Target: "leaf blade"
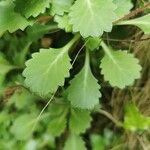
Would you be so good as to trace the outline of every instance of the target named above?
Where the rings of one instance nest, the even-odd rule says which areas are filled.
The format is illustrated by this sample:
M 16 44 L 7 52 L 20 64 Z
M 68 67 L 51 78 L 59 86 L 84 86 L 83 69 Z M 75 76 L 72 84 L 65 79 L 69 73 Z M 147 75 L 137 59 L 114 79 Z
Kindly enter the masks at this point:
M 92 119 L 90 115 L 90 112 L 88 111 L 75 109 L 71 109 L 71 114 L 70 118 L 69 125 L 71 132 L 75 133 L 76 134 L 84 133 L 86 130 L 86 129 L 90 127 L 90 124 Z
M 71 134 L 68 138 L 65 144 L 64 150 L 78 150 L 76 149 L 82 150 L 86 150 L 84 142 L 80 136 L 79 135 Z
M 138 18 L 129 20 L 127 21 L 123 21 L 117 24 L 120 25 L 134 25 L 138 27 L 146 34 L 150 34 L 150 14 L 143 16 Z
M 49 48 L 51 49 L 41 49 L 39 53 L 35 53 L 32 55 L 32 59 L 31 59 L 26 62 L 26 66 L 27 66 L 23 73 L 24 77 L 26 77 L 25 82 L 28 87 L 34 92 L 38 93 L 42 96 L 50 95 L 48 94 L 56 91 L 58 87 L 58 86 L 62 86 L 64 83 L 64 78 L 68 77 L 69 75 L 69 71 L 71 68 L 70 59 L 67 52 L 68 51 L 66 48 L 60 49 L 55 49 Z
M 50 6 L 50 0 L 27 0 L 19 1 L 21 0 L 17 0 L 15 1 L 16 7 L 15 5 L 15 10 L 23 15 L 27 18 L 31 17 L 29 16 L 37 17 L 40 13 L 44 13 L 47 7 L 48 9 Z
M 149 128 L 150 126 L 150 117 L 147 117 L 140 113 L 139 109 L 137 108 L 135 104 L 131 103 L 128 103 L 126 106 L 125 110 L 124 123 L 123 122 L 124 128 L 125 128 L 132 131 L 141 130 L 145 130 Z
M 76 32 L 80 32 L 83 37 L 94 36 L 92 37 L 97 37 L 102 35 L 104 31 L 109 32 L 111 31 L 112 27 L 112 22 L 115 21 L 116 17 L 116 15 L 114 11 L 116 9 L 116 5 L 112 3 L 112 0 L 100 0 L 102 1 L 96 0 L 81 0 L 83 1 L 77 0 L 73 6 L 71 7 L 71 11 L 69 15 L 70 17 L 70 22 L 73 26 L 73 31 Z M 106 15 L 106 14 L 110 14 L 111 15 Z M 102 6 L 104 7 L 101 7 Z
M 113 0 L 113 1 L 117 6 L 117 10 L 116 8 L 115 12 L 117 15 L 118 19 L 129 13 L 131 9 L 133 6 L 132 2 L 130 1 L 132 0 L 120 0 L 122 1 L 118 0 Z
M 120 88 L 124 88 L 125 86 L 133 84 L 134 80 L 139 78 L 140 76 L 141 67 L 138 63 L 139 61 L 131 54 L 130 54 L 126 51 L 114 51 L 110 50 L 110 53 L 105 55 L 101 61 L 100 68 L 102 69 L 101 73 L 104 75 L 104 79 L 107 81 L 109 81 L 112 86 L 116 86 Z M 110 73 L 110 69 L 111 67 L 111 71 Z
M 101 94 L 99 90 L 100 89 L 100 85 L 97 82 L 97 80 L 93 75 L 90 68 L 89 61 L 89 55 L 87 51 L 86 57 L 85 64 L 81 71 L 80 71 L 70 83 L 70 85 L 68 89 L 68 99 L 71 103 L 73 107 L 75 107 L 83 109 L 91 109 L 96 105 L 99 103 L 99 99 L 101 96 Z
M 14 4 L 11 2 L 4 1 L 0 2 L 0 19 L 1 17 L 0 22 L 0 37 L 5 31 L 9 30 L 8 31 L 12 33 L 13 32 L 19 29 L 24 30 L 27 26 L 32 25 L 32 22 L 30 22 L 23 17 L 19 14 L 14 11 Z

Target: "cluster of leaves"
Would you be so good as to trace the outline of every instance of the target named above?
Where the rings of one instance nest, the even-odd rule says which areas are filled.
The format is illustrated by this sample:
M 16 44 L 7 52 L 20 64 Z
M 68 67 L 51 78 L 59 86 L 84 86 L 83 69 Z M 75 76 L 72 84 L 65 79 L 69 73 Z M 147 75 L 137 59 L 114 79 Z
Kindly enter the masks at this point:
M 111 86 L 121 88 L 132 85 L 140 76 L 141 67 L 138 61 L 129 50 L 122 50 L 114 48 L 108 44 L 103 40 L 103 36 L 112 30 L 114 26 L 128 26 L 126 25 L 136 26 L 146 34 L 150 34 L 150 14 L 145 14 L 137 18 L 128 20 L 118 21 L 120 18 L 129 13 L 134 4 L 129 0 L 37 0 L 0 0 L 0 50 L 2 51 L 0 54 L 0 93 L 2 103 L 0 107 L 4 110 L 0 113 L 0 139 L 1 137 L 0 146 L 4 149 L 51 149 L 56 149 L 55 138 L 64 133 L 68 133 L 66 141 L 64 145 L 64 150 L 72 150 L 76 149 L 85 150 L 86 148 L 85 143 L 80 135 L 86 131 L 90 127 L 92 119 L 91 113 L 98 112 L 101 105 L 99 101 L 102 96 L 101 89 L 101 73 L 106 81 L 108 81 Z M 150 125 L 150 118 L 142 116 L 135 106 L 132 104 L 127 106 L 127 111 L 124 121 L 122 128 L 133 130 L 142 129 L 147 129 Z M 95 149 L 104 149 L 111 144 L 110 139 L 114 138 L 109 130 L 102 136 L 96 134 L 90 135 L 91 146 Z M 61 30 L 65 31 L 66 39 L 58 39 L 62 42 L 53 46 L 45 48 L 39 44 L 39 40 L 44 36 L 55 36 L 55 34 Z M 77 57 L 82 49 L 84 49 L 83 55 L 85 59 Z M 48 103 L 51 102 L 47 109 L 42 109 Z M 96 53 L 102 55 L 98 58 L 94 57 Z M 81 64 L 75 65 L 77 60 L 81 60 Z M 138 120 L 142 120 L 143 124 L 139 125 Z M 97 63 L 93 64 L 93 59 Z

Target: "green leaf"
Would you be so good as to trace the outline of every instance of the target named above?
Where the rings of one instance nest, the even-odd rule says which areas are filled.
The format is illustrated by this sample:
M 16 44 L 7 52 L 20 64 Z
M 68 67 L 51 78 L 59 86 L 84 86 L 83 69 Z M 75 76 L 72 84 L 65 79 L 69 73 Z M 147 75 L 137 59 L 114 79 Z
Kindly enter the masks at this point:
M 117 139 L 112 131 L 107 129 L 106 127 L 104 130 L 104 131 L 103 135 L 93 134 L 92 134 L 90 138 L 91 138 L 91 140 L 92 150 L 105 150 L 111 145 L 112 147 L 113 143 L 114 140 L 113 139 L 117 140 Z
M 15 142 L 17 142 L 13 139 L 9 140 L 4 140 L 6 139 L 0 141 L 1 149 L 5 150 L 4 149 L 6 150 L 7 148 L 7 150 L 16 149 L 17 146 L 15 146 Z
M 69 71 L 71 68 L 70 59 L 68 55 L 68 51 L 72 45 L 77 39 L 78 41 L 79 36 L 75 36 L 67 45 L 62 48 L 57 49 L 53 48 L 47 49 L 41 49 L 40 52 L 35 53 L 32 55 L 32 59 L 31 59 L 26 62 L 26 66 L 27 66 L 23 73 L 24 77 L 26 78 L 25 81 L 26 84 L 32 91 L 37 93 L 42 96 L 49 96 L 49 94 L 55 92 L 59 86 L 63 86 L 66 77 L 69 77 Z
M 49 118 L 51 119 L 49 123 L 48 124 L 48 131 L 51 135 L 56 136 L 60 136 L 64 131 L 66 127 L 67 122 L 66 117 L 66 113 L 62 113 L 64 114 L 60 114 L 60 116 L 55 116 L 57 117 Z
M 7 61 L 2 53 L 0 53 L 0 75 L 4 76 L 10 71 L 16 68 L 16 67 L 12 65 Z
M 55 24 L 50 24 L 46 25 L 35 23 L 37 24 L 35 24 L 32 26 L 27 27 L 27 31 L 26 29 L 27 33 L 27 37 L 30 42 L 33 41 L 35 41 L 41 38 L 44 34 L 52 32 L 56 30 L 57 29 L 57 25 Z
M 51 11 L 52 15 L 56 15 L 55 14 L 59 15 L 63 15 L 65 11 L 66 12 L 69 12 L 71 6 L 74 1 L 75 0 L 52 0 L 52 6 Z
M 36 150 L 37 148 L 37 144 L 38 144 L 36 140 L 32 139 L 31 139 L 28 141 L 27 142 L 24 147 L 26 147 L 23 149 L 28 150 Z
M 7 105 L 13 104 L 15 105 L 17 109 L 26 109 L 26 107 L 27 107 L 32 104 L 33 104 L 36 97 L 28 91 L 27 90 L 22 88 L 23 89 L 20 89 L 16 90 L 14 94 L 10 97 L 7 104 L 9 104 Z
M 91 137 L 92 150 L 105 150 L 106 149 L 106 145 L 104 139 L 104 138 L 99 135 L 93 134 Z
M 88 111 L 75 109 L 71 109 L 71 114 L 70 118 L 69 125 L 71 132 L 75 133 L 76 134 L 84 133 L 86 130 L 86 129 L 90 127 L 90 124 L 92 119 L 90 115 L 90 112 Z
M 86 109 L 90 109 L 95 108 L 93 107 L 99 103 L 99 99 L 101 96 L 101 94 L 99 90 L 100 89 L 100 85 L 98 84 L 96 79 L 93 75 L 90 68 L 89 61 L 89 55 L 87 51 L 86 57 L 85 64 L 81 71 L 80 71 L 70 83 L 70 85 L 68 89 L 68 100 L 71 102 L 72 106 L 79 108 Z
M 135 58 L 133 54 L 128 53 L 127 51 L 123 51 L 119 50 L 120 51 L 114 51 L 107 47 L 106 45 L 102 44 L 102 46 L 106 53 L 102 60 L 101 61 L 100 68 L 102 69 L 101 73 L 104 75 L 104 79 L 107 81 L 109 81 L 112 86 L 116 86 L 120 88 L 124 88 L 126 86 L 133 84 L 134 80 L 139 78 L 140 76 L 141 66 L 137 63 L 139 62 L 138 59 Z
M 49 112 L 51 117 L 54 117 L 59 116 L 65 112 L 68 111 L 68 110 L 70 106 L 67 100 L 66 102 L 64 99 L 58 98 L 56 99 L 55 97 L 55 100 L 49 107 L 48 113 Z
M 32 130 L 31 130 L 33 126 L 35 117 L 35 115 L 29 114 L 23 114 L 21 115 L 17 118 L 16 119 L 13 123 L 13 125 L 11 127 L 11 132 L 15 137 L 17 140 L 25 140 L 29 138 L 32 134 Z
M 84 142 L 80 136 L 79 135 L 71 134 L 68 138 L 65 144 L 65 146 L 63 150 L 78 150 L 76 149 L 81 150 L 86 150 L 86 148 Z
M 59 136 L 63 133 L 65 129 L 67 124 L 67 120 L 66 117 L 69 110 L 67 109 L 69 109 L 68 105 L 61 100 L 62 101 L 58 100 L 60 101 L 55 101 L 54 103 L 50 105 L 49 110 L 48 112 L 50 113 L 49 118 L 49 120 L 47 124 L 48 126 L 48 133 L 54 136 Z
M 15 0 L 15 6 L 16 4 L 15 9 L 15 10 L 23 15 L 27 18 L 31 17 L 29 16 L 37 17 L 40 13 L 44 13 L 47 7 L 48 9 L 50 6 L 50 0 Z
M 56 91 L 58 87 L 59 86 L 63 86 L 65 78 L 68 77 L 69 77 L 69 71 L 71 68 L 70 59 L 67 52 L 68 52 L 68 49 L 64 48 L 60 49 L 49 48 L 51 49 L 41 49 L 39 53 L 35 53 L 32 55 L 32 59 L 28 60 L 26 64 L 27 68 L 24 70 L 23 75 L 26 77 L 25 82 L 26 84 L 32 91 L 37 93 L 42 96 L 46 96 Z
M 14 5 L 11 1 L 7 2 L 9 1 L 3 1 L 1 2 L 0 3 L 0 37 L 5 31 L 9 30 L 8 31 L 12 33 L 13 32 L 19 29 L 24 30 L 27 26 L 32 24 L 32 23 L 28 21 L 23 17 L 19 14 L 14 11 Z
M 2 125 L 2 124 L 7 122 L 10 118 L 9 114 L 5 111 L 2 111 L 0 114 L 0 125 Z
M 57 22 L 58 23 L 58 27 L 61 29 L 65 29 L 66 32 L 71 32 L 72 31 L 72 27 L 69 23 L 69 19 L 68 15 L 60 16 L 56 15 L 54 19 L 56 23 Z
M 117 6 L 117 10 L 116 8 L 115 12 L 117 15 L 118 19 L 129 13 L 131 9 L 133 6 L 132 2 L 130 1 L 132 0 L 113 0 L 113 1 Z
M 76 32 L 80 32 L 83 37 L 94 36 L 92 37 L 97 37 L 102 35 L 104 31 L 109 32 L 112 30 L 112 22 L 115 21 L 116 17 L 116 15 L 114 11 L 116 7 L 112 2 L 112 0 L 76 0 L 75 4 L 71 7 L 71 11 L 69 15 L 70 17 L 70 22 L 73 26 L 73 31 Z
M 89 37 L 87 40 L 86 44 L 86 48 L 92 51 L 99 48 L 101 40 L 99 39 L 101 38 L 95 37 L 97 38 Z
M 137 130 L 144 130 L 149 129 L 150 125 L 150 117 L 146 117 L 140 113 L 140 112 L 136 106 L 132 103 L 128 103 L 126 107 L 126 110 L 124 120 L 124 128 L 134 131 Z
M 4 79 L 5 81 L 5 76 L 1 75 L 0 76 L 0 95 L 1 97 L 4 93 L 5 89 Z
M 117 24 L 120 25 L 134 25 L 138 27 L 142 30 L 144 30 L 142 31 L 146 34 L 150 34 L 150 14 L 143 16 L 138 18 L 125 21 L 123 21 Z

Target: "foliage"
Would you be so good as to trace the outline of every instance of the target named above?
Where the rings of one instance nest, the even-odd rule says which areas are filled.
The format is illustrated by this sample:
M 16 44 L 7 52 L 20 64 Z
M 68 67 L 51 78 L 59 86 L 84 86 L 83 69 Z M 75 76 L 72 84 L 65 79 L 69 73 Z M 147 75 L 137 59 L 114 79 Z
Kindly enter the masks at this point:
M 115 21 L 116 17 L 116 15 L 114 11 L 116 7 L 111 1 L 113 0 L 100 0 L 102 1 L 96 0 L 87 0 L 89 1 L 83 0 L 84 1 L 77 0 L 73 6 L 71 7 L 71 11 L 69 14 L 70 18 L 70 22 L 73 26 L 73 32 L 77 32 L 79 31 L 83 37 L 93 36 L 93 37 L 97 36 L 97 37 L 102 35 L 104 31 L 109 32 L 111 31 L 112 27 L 112 22 Z M 109 13 L 110 13 L 110 15 L 106 15 Z M 102 14 L 100 17 L 99 14 Z M 104 7 L 101 7 L 102 6 Z M 83 15 L 80 15 L 81 14 Z M 88 18 L 90 19 L 87 19 Z
M 24 30 L 27 26 L 31 25 L 31 22 L 27 20 L 18 13 L 14 11 L 14 4 L 11 2 L 4 1 L 0 2 L 0 19 L 1 17 L 0 22 L 0 36 L 6 31 L 8 30 L 9 32 L 13 32 L 19 29 Z
M 44 13 L 46 8 L 49 8 L 50 6 L 50 0 L 37 0 L 39 1 L 35 0 L 23 0 L 25 1 L 16 0 L 15 3 L 15 8 L 16 12 L 18 12 L 25 16 L 27 18 L 31 17 L 29 16 L 37 17 L 40 13 Z
M 71 150 L 69 149 L 74 150 L 75 150 L 79 148 L 79 149 L 84 150 L 86 150 L 84 142 L 80 136 L 73 134 L 72 134 L 68 137 L 68 141 L 67 139 L 64 149 L 65 150 Z
M 108 80 L 112 86 L 116 86 L 120 88 L 124 88 L 127 84 L 128 85 L 132 84 L 134 79 L 136 79 L 140 77 L 140 73 L 141 68 L 138 64 L 138 60 L 131 54 L 128 54 L 127 51 L 115 51 L 109 50 L 109 48 L 105 46 L 106 45 L 102 43 L 103 50 L 104 48 L 106 53 L 106 54 L 101 61 L 101 65 L 100 66 L 102 69 L 102 74 L 104 74 L 105 81 L 106 80 Z M 111 74 L 107 73 L 109 72 L 109 68 L 111 68 Z
M 89 56 L 88 51 L 87 51 L 84 67 L 82 69 L 71 82 L 70 84 L 71 84 L 68 89 L 68 99 L 74 107 L 77 107 L 83 109 L 88 109 L 93 108 L 97 103 L 98 105 L 99 99 L 101 96 L 100 91 L 99 93 L 99 88 L 100 88 L 96 80 L 92 74 L 89 63 Z
M 138 27 L 142 30 L 144 30 L 142 31 L 146 34 L 150 34 L 150 29 L 149 28 L 150 24 L 149 26 L 150 22 L 150 14 L 148 14 L 146 15 L 135 19 L 127 20 L 129 21 L 124 21 L 119 24 L 124 25 L 134 25 Z
M 129 103 L 128 105 L 127 103 L 126 110 L 124 121 L 124 127 L 130 130 L 134 130 L 132 131 L 139 130 L 145 130 L 149 128 L 150 124 L 150 117 L 147 117 L 141 114 L 135 104 Z
M 114 147 L 122 142 L 119 134 L 113 135 L 113 131 L 106 130 L 99 132 L 99 129 L 93 129 L 95 123 L 99 122 L 96 118 L 99 111 L 104 105 L 105 100 L 104 91 L 107 90 L 105 86 L 112 88 L 126 88 L 133 85 L 135 80 L 140 78 L 142 68 L 138 60 L 132 52 L 132 48 L 130 49 L 129 45 L 125 48 L 119 48 L 113 42 L 109 42 L 109 37 L 116 38 L 119 31 L 120 37 L 126 37 L 125 33 L 131 30 L 135 33 L 136 30 L 140 30 L 145 34 L 150 34 L 150 16 L 145 9 L 139 16 L 135 13 L 132 17 L 132 9 L 141 7 L 141 5 L 136 5 L 130 0 L 49 0 L 0 0 L 0 97 L 0 106 L 1 110 L 0 117 L 0 149 L 7 150 L 37 150 L 48 149 L 53 150 L 57 149 L 72 150 L 78 149 L 83 150 L 89 149 L 90 147 L 94 150 L 106 149 L 112 147 Z M 150 123 L 149 118 L 142 115 L 135 105 L 130 103 L 125 109 L 124 119 L 120 124 L 124 131 L 130 130 L 133 132 L 139 130 L 145 130 L 149 128 Z M 124 18 L 126 14 L 130 14 L 132 18 Z M 111 117 L 104 113 L 110 120 Z M 131 34 L 127 34 L 128 38 Z

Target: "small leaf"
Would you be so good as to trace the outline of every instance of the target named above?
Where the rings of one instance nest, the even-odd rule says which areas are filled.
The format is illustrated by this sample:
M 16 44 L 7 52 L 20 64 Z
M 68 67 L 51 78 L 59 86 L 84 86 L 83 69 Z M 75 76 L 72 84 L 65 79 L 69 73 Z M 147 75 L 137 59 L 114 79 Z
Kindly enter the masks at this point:
M 68 77 L 69 77 L 69 71 L 71 68 L 70 59 L 67 52 L 69 50 L 65 48 L 59 49 L 49 48 L 51 49 L 41 49 L 39 53 L 35 53 L 32 55 L 32 59 L 31 59 L 28 61 L 26 63 L 27 68 L 24 70 L 23 75 L 26 77 L 25 82 L 28 87 L 34 92 L 39 93 L 39 95 L 44 96 L 50 95 L 48 94 L 56 91 L 58 87 L 59 86 L 63 86 L 65 78 Z
M 116 8 L 115 12 L 117 15 L 118 19 L 129 13 L 131 9 L 133 6 L 132 2 L 130 1 L 132 0 L 113 0 L 113 1 L 117 6 L 117 10 Z
M 124 88 L 126 86 L 133 84 L 134 80 L 139 78 L 140 76 L 141 67 L 138 63 L 139 61 L 131 54 L 126 51 L 114 51 L 108 48 L 109 52 L 108 54 L 106 53 L 104 57 L 101 61 L 100 68 L 102 69 L 101 73 L 104 75 L 104 79 L 107 81 L 109 81 L 112 86 L 116 86 L 120 88 Z
M 149 129 L 150 125 L 150 117 L 147 117 L 141 114 L 136 106 L 132 103 L 128 103 L 126 107 L 126 110 L 124 120 L 124 128 L 134 131 L 137 130 L 144 130 Z
M 99 135 L 95 134 L 94 133 L 91 137 L 92 150 L 105 150 L 106 148 L 105 139 Z
M 74 1 L 75 0 L 52 0 L 52 6 L 51 11 L 52 15 L 56 15 L 55 14 L 59 15 L 63 15 L 65 11 L 66 12 L 69 12 L 71 6 Z
M 76 134 L 84 133 L 86 130 L 86 129 L 90 127 L 90 124 L 92 119 L 90 115 L 90 112 L 88 111 L 75 109 L 71 109 L 71 114 L 70 118 L 69 125 L 71 132 L 75 133 Z
M 6 88 L 4 83 L 5 77 L 6 76 L 0 75 L 0 95 L 1 97 L 4 93 L 5 89 Z
M 29 139 L 31 140 L 28 140 L 24 147 L 25 147 L 25 150 L 36 150 L 37 149 L 37 145 L 38 145 L 37 141 L 33 139 Z
M 85 144 L 81 137 L 79 135 L 71 134 L 68 138 L 65 144 L 65 146 L 63 150 L 86 150 Z
M 86 54 L 86 58 L 84 67 L 82 69 L 75 77 L 70 83 L 70 85 L 68 89 L 68 100 L 71 102 L 72 106 L 79 108 L 86 109 L 91 109 L 96 105 L 99 103 L 99 99 L 101 96 L 101 94 L 99 90 L 100 89 L 100 85 L 97 82 L 97 81 L 93 75 L 90 68 L 89 61 L 89 54 Z
M 33 41 L 35 41 L 41 38 L 44 34 L 48 33 L 57 29 L 57 25 L 56 24 L 52 24 L 46 25 L 35 23 L 37 24 L 35 24 L 32 26 L 27 27 L 27 31 L 26 29 L 27 33 L 27 37 L 30 42 Z
M 92 51 L 99 48 L 101 40 L 99 39 L 101 38 L 96 38 L 90 37 L 87 39 L 86 48 Z
M 12 65 L 7 61 L 2 53 L 0 53 L 0 75 L 4 76 L 10 71 L 16 68 L 16 67 Z
M 33 104 L 36 97 L 28 91 L 26 89 L 22 88 L 17 90 L 16 90 L 14 94 L 9 98 L 7 105 L 15 104 L 13 105 L 15 105 L 17 109 L 26 109 L 26 107 L 27 107 L 32 104 Z
M 150 34 L 150 14 L 143 16 L 138 18 L 125 21 L 123 21 L 117 24 L 120 25 L 134 25 L 138 27 L 142 30 L 144 30 L 142 31 L 146 34 Z
M 72 30 L 72 26 L 69 24 L 69 20 L 68 15 L 60 16 L 56 15 L 54 19 L 56 23 L 57 22 L 58 23 L 58 27 L 61 29 L 65 29 L 66 32 L 71 32 Z
M 19 14 L 14 11 L 14 5 L 11 1 L 7 2 L 9 1 L 4 1 L 0 2 L 0 37 L 5 31 L 9 30 L 8 31 L 12 33 L 13 32 L 19 29 L 24 30 L 27 26 L 32 24 L 32 22 L 27 21 L 26 18 L 23 17 Z
M 114 131 L 108 130 L 110 129 L 105 128 L 103 132 L 103 134 L 98 134 L 100 135 L 96 134 L 93 134 L 90 136 L 91 140 L 92 150 L 106 150 L 108 147 L 113 146 L 114 141 L 118 140 L 117 137 L 113 132 Z
M 35 117 L 35 115 L 29 114 L 24 114 L 22 115 L 17 118 L 16 119 L 13 124 L 11 128 L 11 132 L 15 137 L 17 140 L 25 140 L 29 138 L 32 134 L 32 130 L 31 130 L 33 126 Z
M 10 121 L 10 116 L 9 115 L 6 111 L 2 111 L 0 114 L 0 125 L 4 124 L 3 123 L 8 121 L 9 119 Z
M 112 0 L 76 0 L 74 5 L 71 7 L 71 11 L 69 15 L 70 17 L 70 22 L 73 26 L 73 30 L 74 32 L 78 32 L 79 31 L 83 37 L 89 37 L 87 36 L 97 37 L 102 35 L 104 31 L 106 32 L 110 32 L 112 29 L 112 22 L 115 21 L 116 17 L 116 15 L 114 11 L 116 8 L 116 4 L 115 6 L 112 2 Z
M 64 99 L 58 98 L 56 99 L 55 97 L 55 101 L 52 103 L 51 104 L 49 107 L 48 113 L 49 111 L 51 118 L 53 116 L 54 117 L 59 116 L 65 112 L 67 111 L 67 113 L 70 106 L 67 100 L 66 102 Z
M 40 13 L 44 13 L 47 7 L 48 9 L 50 6 L 50 0 L 15 0 L 15 5 L 16 3 L 15 10 L 23 15 L 27 18 L 31 17 L 29 16 L 37 17 Z
M 49 106 L 49 121 L 47 122 L 48 128 L 48 133 L 54 136 L 60 136 L 64 131 L 66 127 L 67 123 L 67 119 L 66 117 L 69 110 L 67 109 L 69 109 L 69 105 L 66 104 L 68 103 L 63 103 L 63 100 L 61 99 L 59 100 L 58 100 L 53 103 Z
M 62 48 L 56 49 L 52 48 L 48 49 L 41 49 L 40 52 L 35 53 L 32 55 L 32 59 L 31 59 L 26 62 L 26 66 L 27 66 L 23 73 L 24 77 L 26 78 L 25 81 L 26 85 L 34 92 L 38 93 L 39 95 L 47 97 L 48 96 L 52 93 L 56 91 L 59 86 L 63 86 L 66 77 L 69 77 L 69 71 L 71 68 L 70 59 L 68 55 L 68 51 L 72 45 L 77 39 L 78 41 L 79 36 L 75 36 L 67 45 Z
M 60 136 L 64 131 L 66 127 L 67 122 L 66 117 L 66 113 L 64 114 L 59 115 L 61 116 L 57 116 L 54 118 L 50 118 L 50 122 L 48 124 L 48 133 L 54 136 Z

